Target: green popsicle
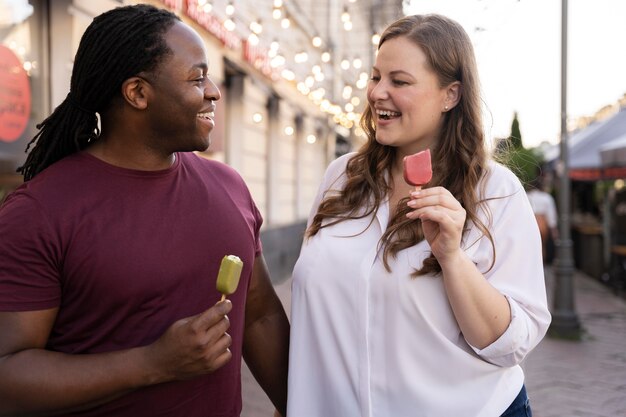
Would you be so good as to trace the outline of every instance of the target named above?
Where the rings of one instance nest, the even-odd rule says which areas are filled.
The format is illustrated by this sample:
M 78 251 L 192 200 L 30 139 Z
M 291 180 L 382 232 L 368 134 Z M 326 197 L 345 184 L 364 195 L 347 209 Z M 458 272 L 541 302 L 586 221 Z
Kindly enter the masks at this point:
M 243 267 L 243 263 L 240 258 L 234 255 L 227 255 L 222 259 L 216 284 L 217 289 L 222 295 L 221 302 L 225 299 L 227 295 L 234 293 L 239 283 L 241 272 Z

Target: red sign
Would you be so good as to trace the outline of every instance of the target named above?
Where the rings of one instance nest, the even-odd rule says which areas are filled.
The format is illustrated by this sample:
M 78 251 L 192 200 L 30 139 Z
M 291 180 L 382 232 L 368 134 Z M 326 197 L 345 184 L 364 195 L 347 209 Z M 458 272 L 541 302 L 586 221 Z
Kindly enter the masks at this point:
M 29 119 L 31 104 L 30 86 L 28 76 L 19 58 L 8 48 L 0 44 L 0 141 L 8 142 L 12 142 L 18 139 L 25 130 Z
M 210 13 L 205 12 L 201 6 L 199 6 L 197 1 L 193 0 L 189 0 L 187 3 L 187 9 L 186 14 L 205 29 L 219 39 L 223 45 L 232 50 L 238 50 L 241 46 L 241 39 L 231 32 L 226 29 L 221 21 Z
M 270 60 L 267 48 L 261 47 L 257 45 L 255 46 L 246 40 L 243 40 L 243 58 L 266 76 L 275 80 L 278 79 L 278 73 L 270 64 Z

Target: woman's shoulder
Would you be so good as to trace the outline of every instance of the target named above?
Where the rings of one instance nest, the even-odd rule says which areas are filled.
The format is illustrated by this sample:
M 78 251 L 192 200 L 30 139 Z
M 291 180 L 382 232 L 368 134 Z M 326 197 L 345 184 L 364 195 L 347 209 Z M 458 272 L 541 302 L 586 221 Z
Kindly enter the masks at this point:
M 519 179 L 509 168 L 494 160 L 490 159 L 487 164 L 486 170 L 482 182 L 487 197 L 502 197 L 525 191 Z
M 330 163 L 327 169 L 327 172 L 332 173 L 341 173 L 345 172 L 348 163 L 355 155 L 356 157 L 357 152 L 349 152 L 338 157 L 332 161 Z
M 351 152 L 340 156 L 330 162 L 326 170 L 324 178 L 324 183 L 326 184 L 326 188 L 330 188 L 334 184 L 343 183 L 342 179 L 345 179 L 345 174 L 347 166 L 349 162 L 357 153 L 355 152 Z

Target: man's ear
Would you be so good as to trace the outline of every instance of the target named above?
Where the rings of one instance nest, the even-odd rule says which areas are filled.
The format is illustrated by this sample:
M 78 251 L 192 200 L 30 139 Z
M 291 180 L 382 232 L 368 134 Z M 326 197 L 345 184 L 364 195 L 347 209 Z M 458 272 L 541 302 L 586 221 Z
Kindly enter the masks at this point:
M 446 87 L 446 94 L 445 105 L 444 109 L 447 111 L 455 107 L 458 103 L 461 97 L 462 91 L 462 87 L 460 81 L 455 81 Z
M 148 107 L 148 99 L 150 95 L 150 91 L 151 87 L 147 81 L 140 77 L 131 77 L 124 81 L 122 85 L 122 95 L 124 100 L 135 109 L 142 110 Z

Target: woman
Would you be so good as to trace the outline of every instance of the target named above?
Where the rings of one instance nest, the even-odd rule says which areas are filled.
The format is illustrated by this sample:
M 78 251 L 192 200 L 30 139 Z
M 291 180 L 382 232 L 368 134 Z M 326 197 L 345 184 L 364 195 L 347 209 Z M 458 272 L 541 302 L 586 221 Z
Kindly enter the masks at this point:
M 551 320 L 546 301 L 539 231 L 522 185 L 508 169 L 488 159 L 481 125 L 477 70 L 472 45 L 461 25 L 440 15 L 408 16 L 390 25 L 382 35 L 367 92 L 368 106 L 360 122 L 369 139 L 360 151 L 340 157 L 329 166 L 309 220 L 305 242 L 294 271 L 288 412 L 292 416 L 385 416 L 530 416 L 520 361 L 541 341 Z M 421 191 L 411 187 L 403 180 L 403 157 L 429 148 L 432 153 L 433 178 Z

